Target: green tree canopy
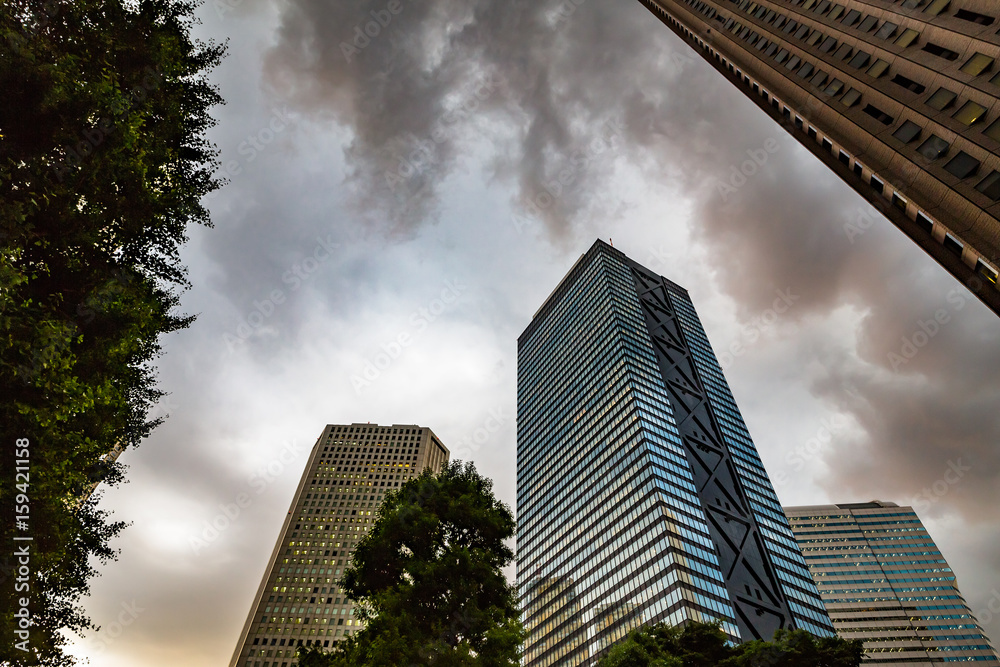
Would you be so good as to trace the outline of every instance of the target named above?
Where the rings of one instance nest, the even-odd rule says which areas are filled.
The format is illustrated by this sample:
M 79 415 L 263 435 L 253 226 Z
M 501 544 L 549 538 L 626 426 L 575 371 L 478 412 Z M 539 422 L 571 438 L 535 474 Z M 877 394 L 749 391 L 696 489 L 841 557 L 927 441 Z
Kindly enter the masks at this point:
M 108 541 L 124 527 L 83 498 L 97 480 L 112 484 L 122 480 L 123 468 L 107 455 L 113 450 L 137 445 L 160 421 L 149 414 L 158 397 L 153 363 L 160 352 L 159 335 L 188 326 L 192 319 L 175 313 L 179 292 L 188 284 L 178 254 L 190 224 L 210 223 L 200 199 L 215 188 L 216 152 L 203 135 L 213 122 L 208 110 L 222 100 L 204 76 L 222 58 L 224 47 L 192 40 L 194 0 L 5 0 L 0 6 L 0 366 L 0 430 L 0 540 L 3 552 L 0 574 L 0 664 L 61 665 L 73 663 L 63 652 L 63 629 L 79 632 L 92 626 L 78 605 L 95 573 L 94 564 L 116 556 Z M 23 564 L 10 556 L 27 545 L 29 549 L 27 589 L 15 581 Z M 31 619 L 18 618 L 24 598 Z
M 661 624 L 635 630 L 624 640 L 615 645 L 599 662 L 599 667 L 859 667 L 863 653 L 862 642 L 844 640 L 836 637 L 818 638 L 803 630 L 778 630 L 772 642 L 754 641 L 732 646 L 718 624 L 691 622 L 682 627 L 671 627 Z
M 376 523 L 355 549 L 351 565 L 339 583 L 347 596 L 356 603 L 364 628 L 326 654 L 314 649 L 300 649 L 300 667 L 339 667 L 433 665 L 445 667 L 517 667 L 523 635 L 514 591 L 501 570 L 513 560 L 513 552 L 504 542 L 514 535 L 515 523 L 510 510 L 492 495 L 492 481 L 478 474 L 472 463 L 448 463 L 437 477 L 426 471 L 387 496 L 377 513 Z

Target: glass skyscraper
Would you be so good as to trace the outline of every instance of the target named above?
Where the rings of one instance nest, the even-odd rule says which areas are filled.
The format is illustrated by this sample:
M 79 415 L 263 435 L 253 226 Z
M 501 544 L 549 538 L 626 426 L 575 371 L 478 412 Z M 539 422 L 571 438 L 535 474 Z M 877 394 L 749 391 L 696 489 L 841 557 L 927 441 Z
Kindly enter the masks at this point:
M 769 639 L 778 628 L 802 628 L 819 635 L 833 635 L 833 627 L 686 290 L 641 266 L 600 240 L 583 255 L 536 314 L 518 341 L 518 494 L 517 580 L 526 629 L 525 666 L 594 664 L 606 648 L 637 626 L 663 621 L 673 625 L 718 619 L 733 640 Z
M 956 576 L 913 509 L 883 501 L 862 503 L 784 508 L 839 635 L 865 641 L 865 665 L 876 663 L 928 667 L 939 663 L 976 662 L 986 667 L 1000 667 L 1000 658 L 976 620 L 958 588 Z

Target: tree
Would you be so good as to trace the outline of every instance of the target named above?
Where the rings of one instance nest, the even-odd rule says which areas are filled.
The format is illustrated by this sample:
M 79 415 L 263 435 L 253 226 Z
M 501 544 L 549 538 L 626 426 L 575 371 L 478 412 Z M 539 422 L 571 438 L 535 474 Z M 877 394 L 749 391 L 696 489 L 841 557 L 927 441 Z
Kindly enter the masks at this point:
M 191 40 L 195 0 L 6 0 L 0 7 L 0 286 L 0 430 L 0 541 L 3 551 L 0 573 L 0 665 L 70 665 L 62 629 L 79 633 L 93 627 L 79 605 L 99 562 L 116 557 L 108 542 L 125 527 L 97 509 L 96 498 L 81 500 L 94 482 L 121 482 L 124 468 L 107 455 L 116 448 L 135 447 L 162 420 L 149 415 L 161 393 L 155 387 L 154 361 L 160 352 L 159 335 L 187 327 L 193 319 L 174 312 L 187 281 L 178 254 L 189 224 L 210 224 L 201 198 L 220 184 L 214 177 L 216 152 L 203 135 L 213 122 L 208 110 L 222 100 L 204 75 L 221 60 L 225 47 Z
M 778 630 L 771 643 L 759 640 L 742 644 L 736 647 L 732 661 L 733 667 L 856 667 L 860 664 L 863 654 L 863 642 L 859 640 L 845 640 L 838 637 L 828 637 L 818 638 L 804 630 Z
M 515 524 L 511 511 L 492 494 L 492 481 L 478 474 L 473 464 L 449 463 L 436 477 L 427 471 L 386 496 L 371 530 L 357 545 L 350 566 L 338 584 L 357 606 L 357 613 L 366 626 L 325 655 L 317 649 L 299 649 L 300 667 L 337 667 L 433 665 L 444 667 L 517 667 L 523 635 L 514 591 L 501 570 L 513 560 L 513 552 L 504 542 L 514 535 Z
M 599 662 L 599 667 L 859 667 L 863 653 L 862 641 L 849 641 L 834 637 L 817 638 L 804 630 L 779 630 L 771 643 L 759 640 L 732 646 L 718 624 L 691 622 L 680 628 L 661 624 L 635 630 L 624 640 L 615 645 Z

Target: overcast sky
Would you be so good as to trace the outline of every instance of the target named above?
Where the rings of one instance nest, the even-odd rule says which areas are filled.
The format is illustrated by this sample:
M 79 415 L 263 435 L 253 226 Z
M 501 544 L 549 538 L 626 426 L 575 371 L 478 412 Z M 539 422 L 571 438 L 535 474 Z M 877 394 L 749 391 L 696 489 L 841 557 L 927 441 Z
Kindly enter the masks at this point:
M 183 295 L 183 309 L 200 316 L 190 329 L 167 336 L 159 373 L 169 419 L 139 449 L 124 453 L 130 483 L 104 493 L 101 505 L 132 525 L 116 542 L 121 559 L 103 567 L 85 607 L 102 629 L 76 642 L 74 652 L 101 667 L 215 667 L 228 664 L 310 448 L 327 423 L 415 423 L 432 428 L 453 452 L 494 477 L 496 493 L 513 507 L 515 498 L 516 339 L 552 288 L 596 238 L 612 239 L 616 248 L 689 289 L 782 502 L 789 505 L 885 500 L 915 505 L 955 570 L 964 595 L 994 638 L 999 636 L 1000 572 L 1000 321 L 633 0 L 586 0 L 561 6 L 552 0 L 208 0 L 198 34 L 229 42 L 229 58 L 211 75 L 227 102 L 213 131 L 230 184 L 208 199 L 215 227 L 194 229 L 183 255 L 194 287 Z M 205 529 L 243 492 L 253 501 L 217 534 Z M 721 187 L 749 156 L 767 157 L 757 172 L 734 190 Z M 409 342 L 388 366 L 365 375 L 366 365 L 402 334 Z M 377 36 L 355 41 L 357 27 L 382 19 Z M 493 417 L 503 424 L 484 441 L 473 437 Z M 781 294 L 794 304 L 780 316 L 769 309 Z M 435 301 L 445 289 L 459 296 L 442 310 Z

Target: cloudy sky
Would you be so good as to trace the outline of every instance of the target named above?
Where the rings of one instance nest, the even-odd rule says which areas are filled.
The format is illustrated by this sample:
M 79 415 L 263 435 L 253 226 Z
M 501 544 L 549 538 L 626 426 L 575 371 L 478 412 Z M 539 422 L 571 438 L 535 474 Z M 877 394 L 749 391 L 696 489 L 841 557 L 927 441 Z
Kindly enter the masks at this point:
M 494 476 L 498 495 L 514 506 L 516 339 L 543 300 L 580 254 L 599 237 L 689 289 L 782 500 L 789 505 L 881 499 L 916 505 L 954 567 L 967 600 L 996 639 L 1000 627 L 1000 571 L 1000 321 L 633 0 L 586 0 L 561 6 L 552 0 L 208 0 L 198 34 L 229 42 L 229 57 L 212 75 L 226 100 L 213 133 L 230 183 L 209 199 L 215 228 L 193 230 L 184 255 L 194 287 L 183 296 L 184 311 L 200 314 L 192 328 L 167 337 L 159 371 L 169 420 L 139 449 L 125 453 L 130 483 L 104 493 L 102 505 L 133 525 L 117 541 L 121 559 L 105 567 L 85 605 L 102 630 L 77 641 L 73 652 L 102 667 L 227 665 L 309 450 L 327 422 L 417 423 L 432 428 L 453 452 Z M 721 188 L 748 155 L 766 149 L 767 162 L 738 189 Z M 219 533 L 206 528 L 243 492 L 253 501 Z M 404 334 L 409 342 L 387 367 L 365 373 L 367 364 Z M 379 18 L 385 24 L 373 38 L 355 40 L 357 27 Z M 503 423 L 484 443 L 472 438 L 493 416 Z M 795 301 L 780 317 L 769 309 L 781 293 Z M 945 321 L 928 337 L 919 332 L 937 314 Z M 443 290 L 459 295 L 453 304 L 437 308 Z M 847 228 L 861 223 L 868 231 L 853 238 Z

